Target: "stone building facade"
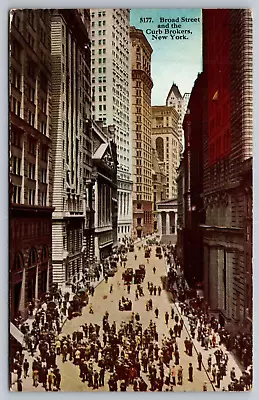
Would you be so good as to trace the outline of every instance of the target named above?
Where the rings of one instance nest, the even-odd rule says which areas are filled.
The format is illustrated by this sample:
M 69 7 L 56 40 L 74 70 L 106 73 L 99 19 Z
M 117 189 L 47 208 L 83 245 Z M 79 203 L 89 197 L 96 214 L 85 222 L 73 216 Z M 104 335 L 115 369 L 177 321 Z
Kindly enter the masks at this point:
M 82 275 L 85 268 L 84 260 L 93 257 L 93 236 L 87 234 L 87 229 L 93 228 L 88 225 L 86 229 L 85 220 L 90 218 L 91 210 L 85 204 L 85 200 L 91 198 L 92 148 L 91 126 L 90 122 L 91 114 L 91 86 L 90 79 L 91 73 L 90 69 L 91 65 L 90 40 L 89 32 L 90 26 L 90 14 L 88 9 L 74 9 L 72 10 L 53 10 L 51 25 L 52 84 L 53 88 L 52 107 L 53 161 L 53 204 L 55 208 L 52 227 L 53 241 L 53 279 L 61 287 L 68 285 L 75 284 L 82 279 Z
M 17 10 L 12 12 L 12 20 L 10 26 L 10 99 L 9 107 L 10 129 L 10 210 L 9 214 L 10 222 L 10 257 L 9 261 L 10 303 L 10 319 L 19 313 L 25 318 L 27 317 L 27 304 L 33 300 L 38 301 L 52 286 L 52 245 L 51 236 L 52 198 L 52 156 L 51 113 L 51 50 L 50 46 L 51 32 L 51 15 L 49 10 Z
M 183 269 L 184 261 L 184 254 L 183 249 L 184 251 L 183 238 L 183 230 L 185 223 L 185 211 L 184 204 L 185 182 L 185 163 L 184 152 L 181 157 L 179 166 L 177 172 L 177 186 L 178 190 L 177 197 L 177 206 L 178 210 L 177 223 L 177 233 L 176 254 L 180 264 Z
M 131 48 L 132 70 L 132 136 L 133 152 L 132 157 L 133 179 L 133 191 L 132 195 L 133 203 L 133 238 L 153 233 L 152 196 L 152 163 L 151 130 L 152 123 L 151 104 L 151 93 L 153 85 L 151 77 L 151 56 L 153 51 L 142 30 L 131 27 L 130 30 Z
M 125 237 L 131 238 L 132 234 L 132 143 L 131 120 L 131 86 L 130 21 L 130 10 L 125 8 L 109 9 L 91 9 L 91 47 L 92 57 L 91 61 L 92 65 L 92 115 L 94 120 L 99 121 L 103 121 L 104 126 L 114 125 L 116 142 L 118 155 L 118 172 L 117 176 L 118 182 L 118 241 L 122 241 Z
M 180 160 L 180 139 L 178 133 L 178 123 L 179 115 L 174 107 L 160 106 L 152 106 L 152 146 L 156 148 L 160 162 L 164 165 L 167 181 L 166 198 L 177 198 L 177 170 Z
M 246 9 L 220 10 L 203 10 L 203 61 L 205 80 L 207 87 L 205 95 L 203 133 L 203 193 L 206 216 L 205 224 L 202 225 L 204 250 L 204 282 L 205 296 L 209 303 L 212 310 L 219 311 L 220 321 L 238 330 L 247 324 L 246 311 L 248 298 L 251 294 L 251 279 L 252 261 L 250 256 L 246 257 L 246 252 L 252 243 L 244 241 L 247 224 L 245 208 L 245 198 L 243 166 L 252 156 L 252 103 L 253 99 L 252 80 L 252 19 L 251 10 Z M 249 177 L 247 186 L 252 183 Z
M 153 222 L 154 224 L 153 229 L 155 233 L 158 232 L 158 220 L 157 203 L 162 201 L 166 199 L 166 177 L 165 172 L 162 165 L 159 160 L 157 152 L 155 148 L 152 148 L 152 175 L 153 193 L 152 197 L 153 213 Z
M 114 139 L 114 132 L 113 127 L 103 127 L 103 122 L 92 122 L 93 148 L 93 177 L 95 181 L 94 186 L 94 219 L 95 255 L 96 261 L 99 262 L 111 254 L 114 246 L 116 246 L 117 240 L 117 223 L 116 219 L 117 215 L 117 158 L 116 147 Z
M 182 152 L 184 148 L 184 139 L 183 122 L 185 114 L 186 113 L 189 100 L 190 96 L 190 93 L 185 93 L 182 97 L 182 95 L 177 85 L 173 82 L 173 83 L 169 91 L 166 101 L 166 106 L 174 107 L 176 111 L 177 111 L 179 115 L 178 126 L 178 133 L 180 140 L 180 152 Z

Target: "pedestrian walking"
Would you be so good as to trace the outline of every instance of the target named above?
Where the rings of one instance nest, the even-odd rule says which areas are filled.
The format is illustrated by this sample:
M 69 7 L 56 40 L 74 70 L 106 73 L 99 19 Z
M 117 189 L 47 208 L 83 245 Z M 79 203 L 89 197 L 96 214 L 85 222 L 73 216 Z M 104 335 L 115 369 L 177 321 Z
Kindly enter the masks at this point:
M 61 351 L 61 343 L 59 339 L 56 341 L 56 354 L 59 355 L 60 355 Z
M 158 288 L 158 295 L 161 296 L 161 292 L 162 290 L 160 286 Z
M 55 377 L 53 373 L 52 369 L 51 369 L 48 374 L 48 390 L 51 391 L 52 391 L 52 388 L 54 384 L 54 381 Z
M 158 319 L 159 312 L 158 308 L 156 308 L 154 312 L 155 312 L 156 319 L 157 317 Z
M 104 386 L 105 378 L 105 368 L 103 367 L 101 367 L 99 373 L 99 386 Z
M 181 365 L 178 370 L 178 384 L 181 385 L 183 384 L 183 369 Z
M 165 323 L 168 327 L 169 318 L 169 314 L 166 310 L 165 317 Z
M 114 292 L 113 291 L 113 285 L 111 283 L 110 288 L 110 293 Z
M 178 365 L 179 365 L 179 361 L 180 357 L 179 350 L 177 349 L 176 348 L 174 352 L 175 360 L 175 364 Z
M 55 371 L 55 385 L 58 391 L 60 390 L 61 381 L 61 377 L 60 370 L 57 368 Z
M 171 373 L 172 383 L 175 387 L 176 385 L 176 371 L 175 366 L 174 364 L 171 370 Z
M 156 272 L 156 267 L 154 265 L 153 270 L 154 275 Z
M 171 319 L 174 319 L 174 309 L 172 306 L 171 311 Z
M 23 391 L 22 381 L 23 380 L 19 379 L 17 381 L 17 391 Z
M 189 363 L 188 374 L 189 372 L 189 381 L 192 382 L 193 382 L 193 368 L 192 363 Z
M 210 354 L 207 361 L 208 365 L 208 367 L 207 371 L 210 372 L 211 372 L 212 358 L 211 354 Z
M 93 389 L 98 389 L 99 385 L 99 375 L 97 371 L 95 369 L 94 374 L 94 380 Z
M 21 379 L 22 375 L 22 365 L 19 363 L 17 363 L 16 366 L 17 378 L 18 380 Z
M 27 359 L 27 357 L 24 361 L 23 366 L 24 374 L 24 378 L 26 378 L 30 375 L 28 374 L 29 368 L 29 363 Z
M 236 377 L 235 371 L 235 367 L 233 367 L 230 372 L 230 377 L 232 381 L 235 381 Z
M 208 383 L 204 382 L 203 387 L 203 391 L 207 391 L 207 384 Z
M 221 375 L 220 370 L 218 370 L 216 375 L 217 383 L 217 387 L 220 388 Z
M 38 367 L 35 366 L 32 373 L 33 382 L 33 386 L 36 387 L 38 387 L 39 376 L 39 372 Z
M 201 372 L 202 360 L 202 354 L 199 352 L 197 357 L 198 361 L 198 368 Z
M 216 378 L 217 374 L 216 365 L 214 364 L 212 368 L 212 373 L 213 383 L 217 382 L 216 381 Z

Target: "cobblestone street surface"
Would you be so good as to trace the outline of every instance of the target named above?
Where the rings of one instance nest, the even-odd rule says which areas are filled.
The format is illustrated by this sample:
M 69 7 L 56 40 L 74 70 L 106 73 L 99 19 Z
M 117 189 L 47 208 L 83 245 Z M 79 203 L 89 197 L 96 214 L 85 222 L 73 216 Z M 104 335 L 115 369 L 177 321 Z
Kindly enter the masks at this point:
M 174 307 L 176 315 L 180 311 L 178 303 L 174 304 L 170 302 L 170 297 L 166 291 L 162 290 L 161 295 L 152 296 L 153 306 L 153 310 L 146 311 L 146 302 L 150 299 L 150 295 L 147 289 L 147 281 L 151 282 L 158 287 L 163 285 L 161 278 L 166 275 L 165 262 L 164 258 L 158 259 L 155 253 L 155 246 L 152 247 L 151 257 L 148 264 L 144 256 L 144 251 L 143 246 L 140 251 L 135 244 L 135 252 L 128 252 L 128 259 L 126 267 L 138 268 L 139 264 L 146 264 L 146 276 L 143 283 L 144 295 L 137 300 L 135 298 L 135 290 L 137 285 L 132 284 L 130 294 L 127 293 L 127 286 L 123 284 L 122 274 L 126 269 L 118 263 L 118 270 L 114 277 L 109 277 L 107 284 L 104 279 L 96 288 L 94 296 L 89 298 L 93 308 L 93 314 L 89 314 L 89 305 L 84 308 L 81 316 L 66 321 L 60 336 L 70 334 L 79 329 L 81 325 L 91 323 L 101 325 L 100 336 L 101 343 L 103 338 L 102 325 L 103 315 L 108 311 L 110 325 L 115 321 L 118 329 L 122 321 L 129 322 L 131 317 L 132 312 L 140 314 L 140 322 L 143 326 L 143 330 L 148 326 L 151 320 L 156 323 L 159 340 L 160 345 L 164 336 L 169 337 L 169 329 L 174 327 L 174 321 L 170 317 L 168 326 L 166 326 L 164 317 L 166 310 L 171 317 L 171 308 Z M 233 357 L 229 352 L 229 357 L 227 374 L 221 382 L 221 388 L 219 389 L 214 386 L 212 382 L 212 378 L 206 370 L 207 366 L 207 359 L 210 353 L 214 359 L 213 353 L 217 349 L 211 349 L 205 350 L 195 338 L 193 341 L 194 347 L 192 356 L 186 355 L 184 341 L 189 335 L 189 326 L 187 317 L 183 315 L 184 325 L 181 335 L 177 340 L 180 356 L 180 364 L 183 368 L 183 385 L 178 384 L 174 387 L 174 391 L 202 391 L 204 383 L 207 382 L 207 391 L 221 390 L 229 384 L 230 380 L 230 369 L 234 367 L 238 378 L 241 374 L 241 370 Z M 75 365 L 70 361 L 62 362 L 62 356 L 57 356 L 57 363 L 62 377 L 61 384 L 61 391 L 66 392 L 73 392 L 93 391 L 93 388 L 88 386 L 88 382 L 82 382 L 79 376 L 79 367 Z M 132 311 L 119 311 L 118 303 L 122 296 L 128 297 L 133 303 Z M 31 369 L 30 376 L 23 380 L 23 391 L 45 391 L 41 384 L 36 388 L 32 386 Z M 105 385 L 94 390 L 97 391 L 109 391 L 108 381 L 110 377 L 110 373 L 106 371 L 105 376 Z M 193 365 L 193 382 L 189 382 L 188 377 L 188 368 L 190 361 Z M 198 369 L 197 352 L 201 352 L 203 356 L 203 363 L 201 371 Z M 141 375 L 148 385 L 148 391 L 150 388 L 148 374 L 144 373 L 141 366 Z M 156 319 L 154 312 L 156 306 L 159 310 L 159 315 Z M 132 385 L 128 385 L 127 391 L 133 391 Z M 113 292 L 110 294 L 110 285 L 113 284 Z M 32 362 L 32 357 L 26 355 L 30 363 Z M 165 378 L 168 374 L 168 370 L 165 366 Z M 15 383 L 12 390 L 17 391 Z M 222 351 L 227 352 L 222 344 Z M 176 366 L 176 379 L 177 377 L 177 371 L 179 366 Z M 152 272 L 155 265 L 156 273 Z M 169 387 L 164 385 L 163 390 Z M 135 261 L 135 253 L 138 257 Z M 95 367 L 98 370 L 97 364 Z

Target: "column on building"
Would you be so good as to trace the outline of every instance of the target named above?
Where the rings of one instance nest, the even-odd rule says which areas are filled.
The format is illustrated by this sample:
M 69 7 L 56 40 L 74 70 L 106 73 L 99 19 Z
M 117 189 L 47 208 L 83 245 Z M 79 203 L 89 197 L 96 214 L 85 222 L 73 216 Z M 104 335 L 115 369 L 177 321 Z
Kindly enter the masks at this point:
M 119 203 L 120 209 L 120 215 L 122 215 L 122 192 L 120 192 L 120 205 Z
M 104 209 L 104 225 L 108 224 L 107 223 L 107 186 L 105 182 L 104 187 L 104 201 L 103 205 Z
M 127 193 L 127 217 L 129 214 L 129 193 Z
M 126 215 L 126 194 L 125 192 L 123 197 L 124 201 L 124 215 Z
M 170 235 L 170 213 L 168 212 L 166 212 L 166 235 Z
M 102 216 L 101 226 L 105 225 L 104 224 L 105 218 L 105 209 L 104 211 L 105 202 L 104 187 L 103 183 L 102 181 L 101 188 L 102 200 L 101 204 Z
M 177 212 L 174 213 L 175 221 L 175 232 L 173 233 L 177 234 Z
M 158 224 L 157 228 L 158 230 L 158 232 L 161 236 L 162 232 L 162 217 L 161 212 L 158 212 L 157 217 L 158 215 L 158 221 L 157 219 Z

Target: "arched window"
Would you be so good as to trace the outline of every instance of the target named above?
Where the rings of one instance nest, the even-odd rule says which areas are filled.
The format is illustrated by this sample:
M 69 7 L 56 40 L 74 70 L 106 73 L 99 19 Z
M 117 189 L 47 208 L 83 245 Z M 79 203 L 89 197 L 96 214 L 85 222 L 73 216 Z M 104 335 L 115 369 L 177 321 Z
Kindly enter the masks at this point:
M 16 253 L 14 261 L 14 271 L 16 272 L 22 270 L 24 265 L 23 258 L 21 254 L 22 253 Z
M 162 138 L 160 137 L 159 136 L 156 140 L 156 148 L 158 155 L 159 160 L 163 162 L 164 160 L 164 142 Z
M 42 249 L 41 256 L 41 261 L 43 262 L 47 260 L 48 256 L 48 251 L 46 246 L 45 245 Z
M 28 267 L 31 267 L 36 266 L 37 262 L 37 252 L 35 248 L 32 248 L 30 251 L 29 259 L 28 263 Z

